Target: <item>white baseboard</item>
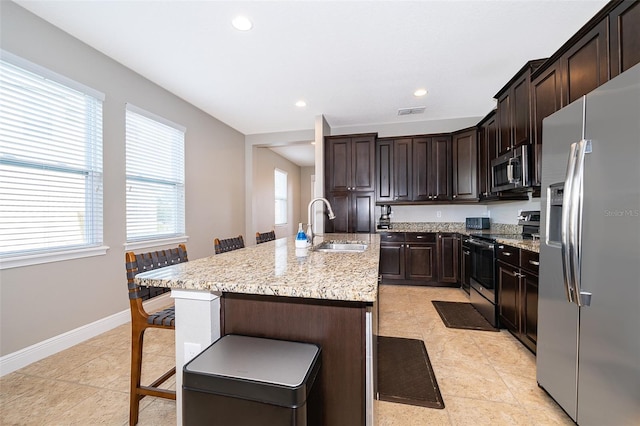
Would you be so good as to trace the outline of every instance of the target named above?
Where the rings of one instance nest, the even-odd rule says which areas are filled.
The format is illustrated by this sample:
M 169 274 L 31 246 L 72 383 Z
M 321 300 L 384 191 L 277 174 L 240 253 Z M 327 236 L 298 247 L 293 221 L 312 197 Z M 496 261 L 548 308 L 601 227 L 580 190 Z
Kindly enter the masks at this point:
M 76 345 L 119 326 L 130 321 L 131 318 L 129 309 L 125 310 L 48 339 L 12 353 L 5 355 L 0 358 L 0 377 L 15 371 L 28 365 Z M 150 300 L 144 303 L 145 309 L 151 312 L 171 304 L 170 293 L 165 293 Z

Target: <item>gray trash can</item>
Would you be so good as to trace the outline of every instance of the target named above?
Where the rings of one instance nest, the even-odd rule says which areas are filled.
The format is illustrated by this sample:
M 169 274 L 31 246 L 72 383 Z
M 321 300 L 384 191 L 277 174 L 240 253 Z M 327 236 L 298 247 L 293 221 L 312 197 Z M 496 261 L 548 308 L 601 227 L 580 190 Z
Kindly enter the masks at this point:
M 318 386 L 314 386 L 320 367 L 320 347 L 313 344 L 235 335 L 226 335 L 219 339 L 183 367 L 183 422 L 184 426 L 209 424 L 232 425 L 290 425 L 303 426 L 322 423 Z

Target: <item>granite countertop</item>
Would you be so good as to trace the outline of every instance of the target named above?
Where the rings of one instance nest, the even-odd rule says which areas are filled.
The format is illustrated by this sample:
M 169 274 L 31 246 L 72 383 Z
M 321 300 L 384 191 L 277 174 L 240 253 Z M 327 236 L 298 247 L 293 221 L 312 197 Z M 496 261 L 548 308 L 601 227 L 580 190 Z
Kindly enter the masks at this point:
M 348 301 L 374 302 L 377 296 L 379 259 L 379 234 L 326 234 L 324 240 L 360 241 L 369 245 L 363 253 L 330 253 L 296 249 L 293 236 L 237 250 L 138 274 L 135 278 L 136 284 L 177 289 L 225 292 Z M 314 246 L 323 241 L 323 237 L 315 237 Z
M 464 222 L 392 222 L 392 229 L 378 229 L 377 233 L 390 232 L 438 232 L 457 233 L 469 236 L 483 234 L 522 234 L 522 228 L 518 225 L 491 223 L 491 229 L 485 230 L 478 230 L 466 229 Z M 534 252 L 539 253 L 540 240 L 526 240 L 520 237 L 509 236 L 504 238 L 494 235 L 497 242 L 509 245 Z

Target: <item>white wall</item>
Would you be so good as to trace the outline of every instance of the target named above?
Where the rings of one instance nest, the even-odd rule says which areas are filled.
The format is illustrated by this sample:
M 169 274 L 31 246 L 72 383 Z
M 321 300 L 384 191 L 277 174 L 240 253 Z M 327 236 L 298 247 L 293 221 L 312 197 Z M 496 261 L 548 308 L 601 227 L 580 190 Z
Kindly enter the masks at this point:
M 308 205 L 312 198 L 313 191 L 311 186 L 312 178 L 315 174 L 315 167 L 300 167 L 300 221 L 306 224 L 307 220 L 308 210 Z
M 395 206 L 391 206 L 392 210 L 391 218 L 392 222 L 464 222 L 466 217 L 480 217 L 487 216 L 487 206 L 483 205 L 451 204 L 440 204 L 438 205 Z M 380 208 L 376 206 L 376 221 L 380 215 Z
M 253 210 L 258 212 L 256 219 L 256 229 L 247 234 L 246 241 L 250 244 L 255 243 L 255 232 L 265 232 L 275 229 L 277 238 L 293 235 L 297 230 L 298 222 L 305 222 L 301 218 L 300 201 L 301 185 L 301 177 L 300 167 L 267 148 L 261 147 L 254 147 L 255 174 L 253 178 Z M 275 211 L 274 202 L 275 198 L 274 181 L 274 168 L 287 172 L 288 196 L 288 220 L 286 225 L 275 226 Z
M 213 254 L 212 238 L 216 235 L 243 233 L 245 212 L 244 193 L 245 168 L 244 157 L 244 135 L 205 113 L 11 2 L 2 1 L 0 19 L 0 46 L 8 51 L 106 94 L 103 111 L 104 169 L 104 243 L 111 248 L 102 256 L 9 269 L 0 271 L 0 355 L 6 355 L 128 309 L 124 260 L 126 232 L 125 211 L 125 104 L 129 102 L 186 127 L 185 146 L 186 178 L 186 231 L 189 238 L 187 244 L 190 260 Z
M 533 199 L 530 197 L 529 201 L 516 201 L 502 202 L 499 204 L 492 204 L 488 205 L 488 212 L 491 218 L 491 221 L 496 223 L 513 224 L 517 224 L 518 220 L 517 218 L 520 212 L 524 210 L 540 210 L 540 198 Z

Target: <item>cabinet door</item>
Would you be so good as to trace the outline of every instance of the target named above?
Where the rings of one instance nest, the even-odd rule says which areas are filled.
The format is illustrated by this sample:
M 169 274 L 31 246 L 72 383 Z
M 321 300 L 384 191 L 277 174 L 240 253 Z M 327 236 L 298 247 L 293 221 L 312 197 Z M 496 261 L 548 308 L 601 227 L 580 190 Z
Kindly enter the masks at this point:
M 383 277 L 383 279 L 404 279 L 405 275 L 404 243 L 392 243 L 390 244 L 381 244 L 380 249 L 379 272 Z
M 497 148 L 497 126 L 495 115 L 488 119 L 480 129 L 479 136 L 482 135 L 482 139 L 480 139 L 479 148 L 480 152 L 479 157 L 479 192 L 481 197 L 488 197 L 492 195 L 491 187 L 492 185 L 491 178 L 492 180 L 490 164 L 492 159 L 496 158 Z
M 538 311 L 538 276 L 525 272 L 522 278 L 522 289 L 523 293 L 522 298 L 521 327 L 521 337 L 524 344 L 535 353 L 537 346 L 537 333 Z
M 347 232 L 354 233 L 371 233 L 375 232 L 375 192 L 351 192 L 351 198 L 350 225 Z
M 375 141 L 373 136 L 365 136 L 363 137 L 353 137 L 351 140 L 351 175 L 350 189 L 356 191 L 362 191 L 373 192 L 375 189 Z
M 511 107 L 512 115 L 512 148 L 530 143 L 530 90 L 529 85 L 530 77 L 530 73 L 526 72 L 519 80 L 514 83 L 512 91 Z
M 431 147 L 430 151 L 431 157 L 429 161 L 430 168 L 429 173 L 429 181 L 430 193 L 434 200 L 443 201 L 451 200 L 452 196 L 452 190 L 451 167 L 452 162 L 451 147 L 451 136 L 439 136 L 431 138 Z
M 393 201 L 394 194 L 393 189 L 393 140 L 383 140 L 379 139 L 376 143 L 377 151 L 376 159 L 377 163 L 377 201 L 382 202 L 389 202 Z
M 611 79 L 640 62 L 640 37 L 638 34 L 640 27 L 640 2 L 636 1 L 625 1 L 613 10 L 610 14 L 610 52 L 611 58 L 610 63 Z
M 430 146 L 430 138 L 414 138 L 412 142 L 413 183 L 412 190 L 413 195 L 412 197 L 414 201 L 426 201 L 430 200 L 429 175 L 429 163 L 428 163 L 430 156 L 429 152 Z
M 520 297 L 518 269 L 499 261 L 497 262 L 498 296 L 500 324 L 512 332 L 517 333 L 519 329 L 519 297 Z
M 446 283 L 454 283 L 458 282 L 458 261 L 459 257 L 458 240 L 458 236 L 455 234 L 444 234 L 440 233 L 438 236 L 438 257 L 439 261 L 438 274 L 438 281 Z
M 563 99 L 567 105 L 608 81 L 609 67 L 607 19 L 603 19 L 600 23 L 584 36 L 561 57 L 561 71 L 563 78 L 562 86 L 564 93 Z
M 424 244 L 408 243 L 405 245 L 406 267 L 406 278 L 410 280 L 415 280 L 429 282 L 437 281 L 436 262 L 436 254 L 437 248 L 436 244 Z
M 541 185 L 541 152 L 543 139 L 542 128 L 542 120 L 557 111 L 562 107 L 562 91 L 559 67 L 559 62 L 556 62 L 532 81 L 532 115 L 533 119 L 532 130 L 533 134 L 532 138 L 533 144 L 533 185 L 537 186 Z
M 348 233 L 351 225 L 350 213 L 351 209 L 351 199 L 349 191 L 344 191 L 329 193 L 326 197 L 330 203 L 336 217 L 332 220 L 329 220 L 325 214 L 325 232 L 334 233 Z
M 452 163 L 453 167 L 453 200 L 473 200 L 478 198 L 478 190 L 477 167 L 478 160 L 477 149 L 476 130 L 474 129 L 466 132 L 454 135 L 453 142 L 453 159 Z
M 351 186 L 351 138 L 337 138 L 335 139 L 326 139 L 327 147 L 324 149 L 327 154 L 325 170 L 326 174 L 325 178 L 327 183 L 327 192 L 338 191 L 348 191 Z
M 497 134 L 498 138 L 497 143 L 498 151 L 497 156 L 503 155 L 510 151 L 512 142 L 511 139 L 511 133 L 512 125 L 511 120 L 510 105 L 511 101 L 509 92 L 507 92 L 498 99 L 497 106 L 497 120 L 498 132 Z
M 413 195 L 411 191 L 413 174 L 412 171 L 412 142 L 411 138 L 404 138 L 393 140 L 393 171 L 394 193 L 394 201 L 411 201 Z

